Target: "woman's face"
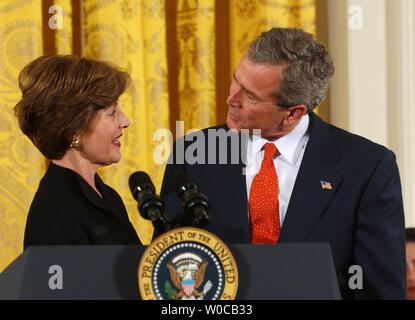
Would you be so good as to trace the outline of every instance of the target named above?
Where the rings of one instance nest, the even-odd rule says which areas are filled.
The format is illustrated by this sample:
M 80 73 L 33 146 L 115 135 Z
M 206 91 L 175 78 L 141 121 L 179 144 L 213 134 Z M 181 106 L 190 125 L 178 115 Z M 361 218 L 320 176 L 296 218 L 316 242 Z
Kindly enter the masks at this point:
M 122 135 L 122 130 L 128 127 L 130 123 L 129 119 L 124 114 L 120 109 L 117 102 L 112 106 L 98 111 L 96 116 L 92 121 L 87 133 L 80 134 L 80 151 L 83 157 L 93 164 L 96 165 L 103 166 L 118 162 L 121 158 L 120 148 L 121 146 L 120 139 Z

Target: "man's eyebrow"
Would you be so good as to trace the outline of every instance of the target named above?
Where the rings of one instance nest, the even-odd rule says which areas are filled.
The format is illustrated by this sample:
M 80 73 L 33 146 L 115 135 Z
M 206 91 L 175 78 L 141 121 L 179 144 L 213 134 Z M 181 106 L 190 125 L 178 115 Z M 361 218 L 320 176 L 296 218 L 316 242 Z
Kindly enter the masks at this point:
M 242 89 L 244 91 L 248 94 L 252 95 L 254 98 L 260 101 L 262 101 L 262 99 L 258 97 L 255 93 L 251 91 L 241 84 L 237 79 L 235 75 L 235 69 L 233 72 L 233 78 L 235 81 Z

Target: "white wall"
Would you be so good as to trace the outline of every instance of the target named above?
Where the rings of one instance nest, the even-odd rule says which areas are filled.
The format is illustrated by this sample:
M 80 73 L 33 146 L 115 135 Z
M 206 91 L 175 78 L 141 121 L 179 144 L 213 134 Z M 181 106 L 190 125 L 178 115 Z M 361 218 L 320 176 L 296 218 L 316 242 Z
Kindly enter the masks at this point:
M 331 86 L 330 104 L 331 123 L 386 146 L 396 154 L 402 182 L 406 223 L 407 227 L 415 227 L 415 187 L 415 25 L 415 0 L 328 0 L 329 50 L 333 57 L 336 69 Z

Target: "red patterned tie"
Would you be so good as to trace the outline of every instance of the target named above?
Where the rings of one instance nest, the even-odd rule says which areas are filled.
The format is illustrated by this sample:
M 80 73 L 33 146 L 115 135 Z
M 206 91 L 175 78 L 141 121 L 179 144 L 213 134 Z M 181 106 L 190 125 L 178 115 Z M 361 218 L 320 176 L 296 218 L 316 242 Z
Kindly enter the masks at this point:
M 267 143 L 265 146 L 265 153 L 260 170 L 255 176 L 251 185 L 249 201 L 250 219 L 251 242 L 254 244 L 277 243 L 280 231 L 278 192 L 278 180 L 274 164 L 272 158 L 278 150 L 275 145 L 271 143 Z

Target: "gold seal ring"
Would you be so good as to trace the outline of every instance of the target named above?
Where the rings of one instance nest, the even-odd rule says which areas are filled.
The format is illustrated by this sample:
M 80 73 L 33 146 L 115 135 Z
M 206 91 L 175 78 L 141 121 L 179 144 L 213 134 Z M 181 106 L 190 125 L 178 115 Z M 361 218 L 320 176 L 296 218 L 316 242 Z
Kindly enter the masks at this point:
M 141 298 L 145 300 L 234 300 L 236 295 L 238 286 L 238 271 L 236 263 L 231 251 L 217 236 L 205 230 L 191 227 L 184 227 L 171 230 L 156 238 L 147 248 L 141 257 L 138 269 L 138 285 Z

